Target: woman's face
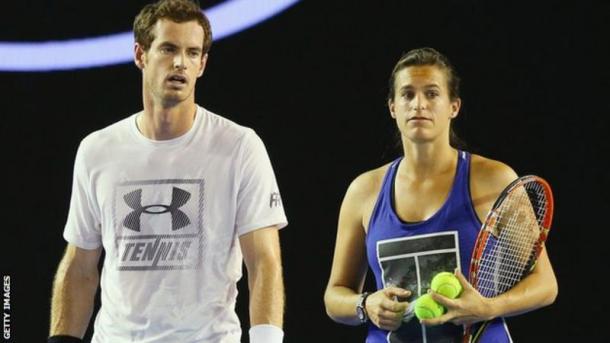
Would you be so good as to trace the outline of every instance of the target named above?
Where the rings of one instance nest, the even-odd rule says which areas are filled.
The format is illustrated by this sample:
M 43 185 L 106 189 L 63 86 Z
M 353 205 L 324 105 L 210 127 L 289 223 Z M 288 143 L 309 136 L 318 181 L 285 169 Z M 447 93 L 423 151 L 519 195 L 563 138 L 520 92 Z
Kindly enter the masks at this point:
M 388 101 L 388 105 L 392 116 L 395 120 L 403 138 L 415 143 L 424 143 L 433 141 L 440 137 L 444 137 L 448 140 L 451 120 L 457 116 L 461 104 L 460 99 L 450 100 L 446 71 L 434 65 L 425 65 L 423 66 L 411 66 L 403 69 L 396 73 L 394 98 Z

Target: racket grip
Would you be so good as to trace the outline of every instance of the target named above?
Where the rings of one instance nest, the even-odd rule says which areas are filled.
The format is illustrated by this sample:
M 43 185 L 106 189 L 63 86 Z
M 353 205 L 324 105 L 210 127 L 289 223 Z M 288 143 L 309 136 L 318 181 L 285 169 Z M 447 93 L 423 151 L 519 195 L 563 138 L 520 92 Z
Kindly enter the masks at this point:
M 471 341 L 472 336 L 471 333 L 471 325 L 468 325 L 468 324 L 464 326 L 464 334 L 462 339 L 462 343 L 470 343 Z

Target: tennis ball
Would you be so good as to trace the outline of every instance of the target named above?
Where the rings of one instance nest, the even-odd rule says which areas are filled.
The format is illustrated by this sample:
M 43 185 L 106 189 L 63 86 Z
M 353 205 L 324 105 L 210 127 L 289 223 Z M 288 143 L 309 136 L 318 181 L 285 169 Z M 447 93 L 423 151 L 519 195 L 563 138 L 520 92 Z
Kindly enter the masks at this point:
M 455 275 L 449 272 L 442 272 L 435 275 L 431 282 L 431 289 L 435 292 L 452 299 L 459 297 L 462 291 L 462 287 L 459 281 Z
M 424 294 L 417 299 L 415 303 L 414 310 L 416 316 L 419 320 L 435 318 L 440 316 L 444 313 L 445 309 L 444 307 L 433 300 L 430 294 Z

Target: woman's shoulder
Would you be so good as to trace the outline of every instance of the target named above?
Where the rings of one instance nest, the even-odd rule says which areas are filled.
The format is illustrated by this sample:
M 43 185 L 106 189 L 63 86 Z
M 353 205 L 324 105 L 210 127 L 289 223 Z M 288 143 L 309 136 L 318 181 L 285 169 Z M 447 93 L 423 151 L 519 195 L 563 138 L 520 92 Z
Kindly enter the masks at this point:
M 354 218 L 358 218 L 358 222 L 367 230 L 366 226 L 368 222 L 379 193 L 383 183 L 384 178 L 392 163 L 389 163 L 377 168 L 364 172 L 356 177 L 351 183 L 345 195 L 342 206 L 342 213 L 347 216 L 351 216 Z
M 366 171 L 357 176 L 351 183 L 348 189 L 348 193 L 352 193 L 355 195 L 365 196 L 376 195 L 381 187 L 384 178 L 387 172 L 391 165 L 391 163 L 388 163 L 377 168 Z
M 474 154 L 472 154 L 471 163 L 471 188 L 473 192 L 473 198 L 478 194 L 494 194 L 499 195 L 503 189 L 518 177 L 514 170 L 506 164 L 500 161 Z

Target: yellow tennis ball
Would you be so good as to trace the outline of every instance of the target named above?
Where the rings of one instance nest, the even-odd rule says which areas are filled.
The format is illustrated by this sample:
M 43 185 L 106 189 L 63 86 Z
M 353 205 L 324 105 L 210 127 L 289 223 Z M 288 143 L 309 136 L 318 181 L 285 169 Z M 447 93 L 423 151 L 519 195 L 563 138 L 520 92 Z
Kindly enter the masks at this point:
M 449 272 L 442 272 L 435 275 L 431 282 L 431 289 L 435 292 L 452 299 L 459 297 L 462 291 L 462 287 L 459 281 L 455 275 Z
M 414 311 L 417 318 L 421 320 L 426 319 L 435 318 L 440 316 L 445 312 L 445 308 L 433 299 L 430 294 L 425 294 L 416 299 L 414 307 Z

